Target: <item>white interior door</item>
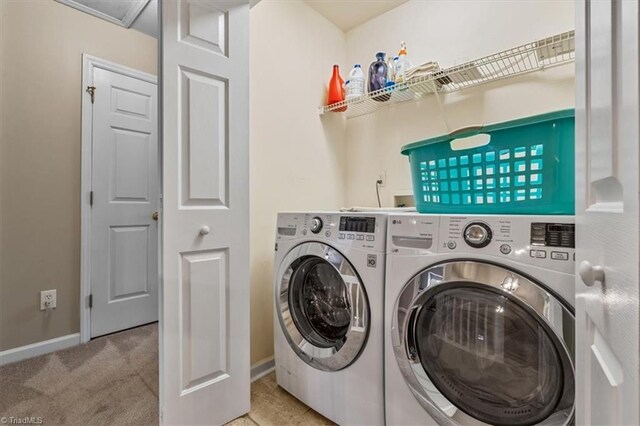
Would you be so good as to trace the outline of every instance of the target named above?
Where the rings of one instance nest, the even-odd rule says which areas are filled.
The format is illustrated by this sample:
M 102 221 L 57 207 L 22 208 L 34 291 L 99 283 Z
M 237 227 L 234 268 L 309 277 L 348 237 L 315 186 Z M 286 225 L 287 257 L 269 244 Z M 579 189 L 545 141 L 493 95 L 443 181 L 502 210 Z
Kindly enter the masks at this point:
M 159 194 L 157 119 L 157 86 L 153 83 L 101 68 L 95 67 L 93 71 L 93 83 L 96 88 L 93 109 L 92 155 L 91 260 L 91 338 L 158 320 L 158 225 L 151 217 L 158 207 Z
M 640 144 L 639 121 L 640 113 L 638 3 L 634 1 L 582 1 L 577 2 L 576 55 L 577 86 L 576 135 L 576 264 L 580 266 L 576 284 L 576 423 L 582 425 L 640 425 L 639 404 L 639 261 L 639 187 Z
M 164 194 L 161 218 L 163 238 L 162 259 L 163 270 L 161 336 L 161 421 L 165 424 L 221 424 L 250 411 L 249 321 L 249 101 L 248 60 L 249 0 L 222 1 L 218 0 L 164 0 L 162 4 L 163 183 Z

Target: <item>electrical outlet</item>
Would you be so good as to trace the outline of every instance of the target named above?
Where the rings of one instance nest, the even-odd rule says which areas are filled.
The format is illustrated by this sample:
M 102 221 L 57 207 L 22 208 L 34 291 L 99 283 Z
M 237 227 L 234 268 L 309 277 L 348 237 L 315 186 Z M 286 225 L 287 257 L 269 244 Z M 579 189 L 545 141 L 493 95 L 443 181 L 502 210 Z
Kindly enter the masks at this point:
M 40 310 L 44 310 L 56 308 L 57 302 L 57 289 L 52 290 L 40 291 Z
M 378 176 L 378 181 L 382 182 L 378 185 L 381 187 L 387 186 L 386 185 L 386 171 L 382 171 L 384 172 L 380 172 Z

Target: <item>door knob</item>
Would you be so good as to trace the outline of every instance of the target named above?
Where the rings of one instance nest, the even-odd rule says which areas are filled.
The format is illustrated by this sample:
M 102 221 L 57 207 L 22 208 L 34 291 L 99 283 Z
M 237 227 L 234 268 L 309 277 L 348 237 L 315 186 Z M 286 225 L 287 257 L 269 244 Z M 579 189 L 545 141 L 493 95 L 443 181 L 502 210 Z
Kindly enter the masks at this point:
M 159 217 L 159 215 L 157 211 L 156 211 L 152 213 L 152 216 L 151 216 L 154 221 L 157 221 Z
M 579 268 L 579 274 L 584 284 L 590 287 L 594 285 L 597 282 L 604 283 L 605 277 L 604 269 L 600 266 L 593 266 L 589 262 L 585 260 L 580 263 Z
M 210 233 L 210 227 L 205 225 L 200 228 L 199 233 L 202 236 L 204 236 Z

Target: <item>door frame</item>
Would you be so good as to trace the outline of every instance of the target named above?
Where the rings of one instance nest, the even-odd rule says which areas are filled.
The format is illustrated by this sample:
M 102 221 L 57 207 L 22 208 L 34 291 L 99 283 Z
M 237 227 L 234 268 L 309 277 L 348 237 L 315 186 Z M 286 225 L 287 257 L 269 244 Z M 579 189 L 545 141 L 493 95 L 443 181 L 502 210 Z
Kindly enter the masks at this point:
M 87 54 L 82 54 L 82 83 L 81 92 L 82 96 L 81 113 L 81 192 L 80 196 L 81 212 L 81 240 L 80 263 L 80 343 L 88 343 L 91 338 L 91 310 L 89 306 L 89 296 L 91 292 L 91 240 L 92 209 L 90 202 L 90 194 L 92 186 L 92 142 L 93 104 L 87 88 L 94 83 L 94 70 L 98 68 L 154 84 L 158 87 L 158 78 L 153 75 Z M 160 154 L 158 160 L 158 181 L 161 201 L 162 187 Z M 160 152 L 161 135 L 158 135 L 158 147 Z M 160 231 L 158 249 L 161 250 Z M 160 119 L 160 109 L 158 109 L 158 122 Z M 161 281 L 159 280 L 158 284 L 160 291 Z

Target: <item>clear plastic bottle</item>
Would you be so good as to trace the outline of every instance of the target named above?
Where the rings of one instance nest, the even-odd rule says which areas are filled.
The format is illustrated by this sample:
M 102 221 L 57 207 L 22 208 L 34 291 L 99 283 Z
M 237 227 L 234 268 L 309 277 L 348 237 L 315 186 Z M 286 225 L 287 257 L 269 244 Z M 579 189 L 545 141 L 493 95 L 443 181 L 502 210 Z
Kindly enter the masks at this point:
M 403 40 L 401 43 L 401 48 L 398 55 L 398 59 L 396 63 L 395 74 L 395 79 L 396 83 L 406 83 L 406 71 L 412 67 L 412 64 L 407 57 L 406 43 Z
M 364 95 L 365 77 L 360 64 L 355 64 L 349 75 L 346 99 L 350 99 L 358 97 Z
M 394 57 L 390 56 L 388 59 L 387 64 L 387 86 L 389 82 L 394 83 L 395 83 L 396 77 L 396 64 L 398 57 Z

